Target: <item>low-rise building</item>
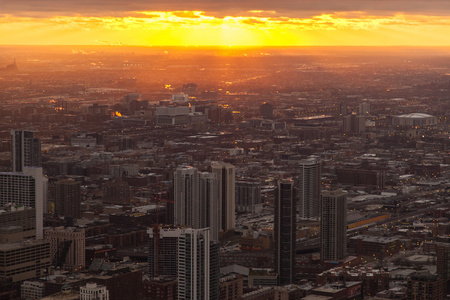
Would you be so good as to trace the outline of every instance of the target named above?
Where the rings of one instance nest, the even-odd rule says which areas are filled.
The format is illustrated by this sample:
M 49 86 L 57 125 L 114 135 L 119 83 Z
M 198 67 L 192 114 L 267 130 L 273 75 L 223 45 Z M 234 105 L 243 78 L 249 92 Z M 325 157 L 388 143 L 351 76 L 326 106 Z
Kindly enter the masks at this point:
M 351 254 L 359 255 L 372 256 L 379 259 L 399 253 L 400 249 L 401 241 L 398 237 L 386 237 L 363 235 L 358 235 L 349 239 L 348 247 Z

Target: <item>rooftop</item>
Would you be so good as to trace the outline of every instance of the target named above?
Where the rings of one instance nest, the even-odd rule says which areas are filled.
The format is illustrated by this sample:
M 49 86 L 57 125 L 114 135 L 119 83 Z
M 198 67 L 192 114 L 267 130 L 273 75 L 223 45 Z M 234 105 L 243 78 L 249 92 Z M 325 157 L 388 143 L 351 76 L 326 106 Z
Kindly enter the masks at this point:
M 428 114 L 422 113 L 409 113 L 411 114 L 407 114 L 396 116 L 399 118 L 405 118 L 418 119 L 434 117 L 434 116 Z

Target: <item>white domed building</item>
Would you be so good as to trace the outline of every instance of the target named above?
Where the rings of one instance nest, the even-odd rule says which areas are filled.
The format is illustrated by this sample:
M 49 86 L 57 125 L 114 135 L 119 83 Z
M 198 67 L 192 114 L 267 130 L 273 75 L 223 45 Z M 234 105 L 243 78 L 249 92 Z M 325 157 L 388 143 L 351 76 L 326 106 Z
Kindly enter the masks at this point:
M 438 118 L 434 116 L 428 114 L 422 113 L 409 113 L 411 114 L 406 114 L 393 117 L 392 124 L 395 126 L 400 126 L 421 127 L 432 126 L 437 124 L 438 122 Z

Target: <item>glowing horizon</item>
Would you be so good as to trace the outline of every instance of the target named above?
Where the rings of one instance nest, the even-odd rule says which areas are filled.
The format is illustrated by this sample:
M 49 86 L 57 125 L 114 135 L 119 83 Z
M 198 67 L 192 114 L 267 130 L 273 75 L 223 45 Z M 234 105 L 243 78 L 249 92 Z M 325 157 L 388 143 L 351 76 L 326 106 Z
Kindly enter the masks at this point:
M 138 11 L 128 12 L 126 16 L 44 16 L 40 17 L 5 15 L 0 19 L 0 45 L 118 45 L 141 46 L 450 46 L 450 39 L 443 38 L 450 35 L 450 18 L 444 16 L 397 13 L 392 15 L 370 15 L 364 12 L 347 12 L 320 14 L 307 17 L 291 17 L 272 11 L 251 10 L 240 15 L 230 16 L 219 16 L 201 11 Z

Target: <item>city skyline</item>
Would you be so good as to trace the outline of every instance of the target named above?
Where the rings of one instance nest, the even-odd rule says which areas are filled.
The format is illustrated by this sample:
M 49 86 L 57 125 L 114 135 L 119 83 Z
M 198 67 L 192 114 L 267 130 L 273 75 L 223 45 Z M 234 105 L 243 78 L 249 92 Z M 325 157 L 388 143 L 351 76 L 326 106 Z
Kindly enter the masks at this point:
M 299 298 L 361 299 L 367 296 L 386 299 L 416 297 L 430 288 L 438 300 L 450 290 L 450 277 L 445 267 L 450 247 L 450 69 L 449 48 L 411 47 L 347 47 L 141 47 L 48 45 L 44 46 L 0 46 L 0 121 L 2 125 L 0 149 L 0 294 L 12 299 L 68 297 L 75 299 L 97 292 L 107 300 L 138 299 L 216 299 L 243 300 Z M 182 34 L 189 31 L 193 21 L 199 24 L 197 29 L 214 34 L 204 16 L 231 21 L 226 15 L 240 16 L 250 2 L 207 9 L 206 3 L 188 2 L 203 8 L 202 13 L 159 11 L 170 19 L 172 32 Z M 323 13 L 345 13 L 346 5 L 354 9 L 370 2 L 341 2 L 332 7 L 336 12 L 320 11 L 321 0 L 307 8 L 305 2 L 258 3 L 259 8 L 280 7 L 272 13 L 305 19 Z M 115 15 L 114 26 L 122 22 L 119 3 L 113 0 L 105 11 L 100 2 L 71 3 L 70 18 L 87 18 L 95 13 L 99 25 L 106 15 Z M 63 39 L 85 42 L 80 23 L 73 22 L 69 29 L 81 35 L 79 40 L 61 30 Z M 50 2 L 42 1 L 38 11 L 43 25 L 47 21 Z M 19 13 L 19 3 L 4 4 L 1 12 Z M 53 15 L 63 14 L 70 3 L 54 5 Z M 23 42 L 34 42 L 36 27 L 21 37 Z M 260 30 L 271 21 L 244 25 Z M 391 14 L 395 1 L 385 5 L 384 12 Z M 64 30 L 67 20 L 62 17 L 55 22 Z M 128 25 L 122 27 L 123 34 L 131 36 Z M 185 31 L 178 30 L 179 21 L 183 19 Z M 89 29 L 91 20 L 85 19 L 84 28 Z M 229 30 L 238 38 L 249 37 Z M 25 1 L 21 17 L 27 17 Z M 334 30 L 336 40 L 342 27 Z M 171 1 L 163 7 L 175 7 Z M 295 9 L 305 7 L 300 15 Z M 428 8 L 439 6 L 433 1 Z

